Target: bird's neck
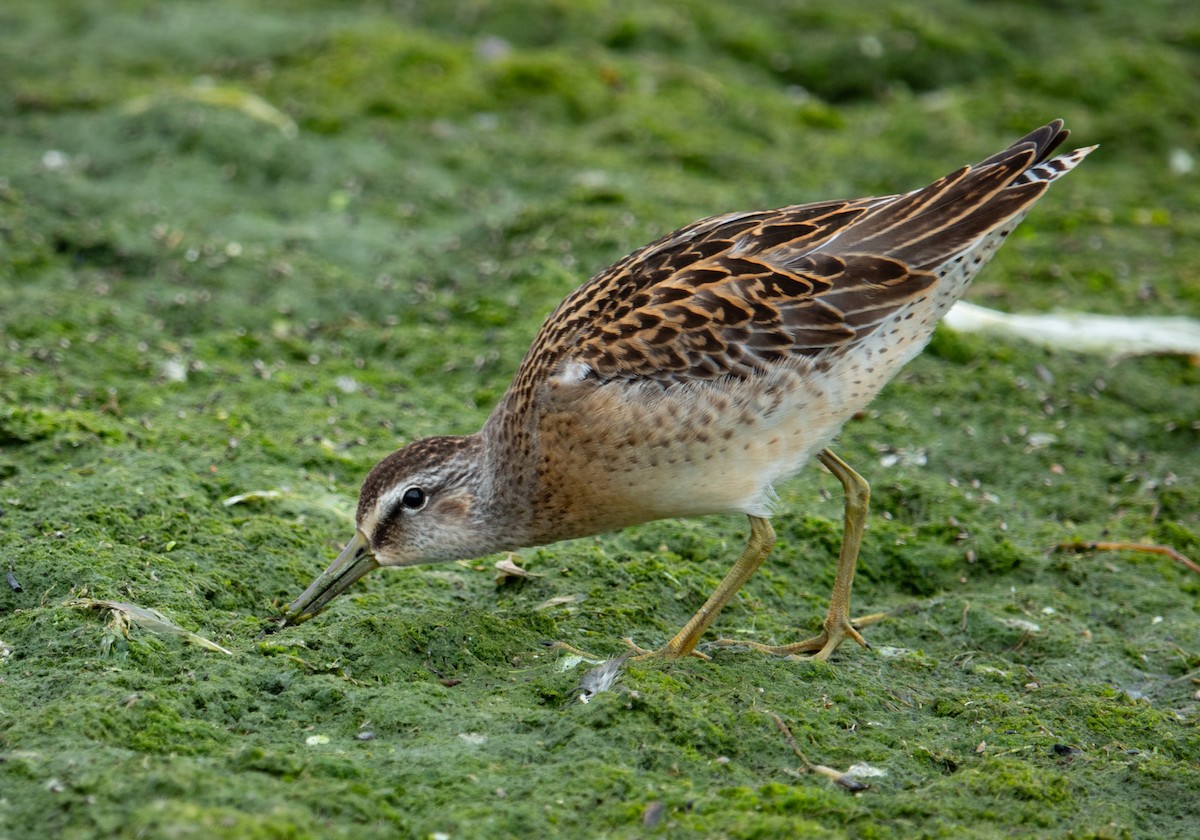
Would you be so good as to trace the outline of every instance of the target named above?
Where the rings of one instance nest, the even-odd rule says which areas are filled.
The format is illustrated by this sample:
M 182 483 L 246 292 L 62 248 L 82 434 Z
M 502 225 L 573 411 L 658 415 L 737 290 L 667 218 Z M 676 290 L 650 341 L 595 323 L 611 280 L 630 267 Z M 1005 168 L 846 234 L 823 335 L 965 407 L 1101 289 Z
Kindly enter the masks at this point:
M 506 411 L 503 400 L 476 436 L 478 443 L 477 463 L 478 467 L 479 499 L 484 500 L 481 513 L 492 533 L 496 551 L 513 550 L 533 544 L 537 514 L 534 508 L 538 485 L 536 433 L 520 412 Z

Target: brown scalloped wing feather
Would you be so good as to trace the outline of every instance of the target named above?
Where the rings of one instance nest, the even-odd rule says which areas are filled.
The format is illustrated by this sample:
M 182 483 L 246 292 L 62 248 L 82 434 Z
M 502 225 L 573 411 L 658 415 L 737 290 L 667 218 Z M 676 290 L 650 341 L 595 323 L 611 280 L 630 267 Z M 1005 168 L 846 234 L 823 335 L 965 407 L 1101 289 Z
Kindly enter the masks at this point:
M 536 338 L 513 385 L 523 391 L 566 362 L 582 364 L 581 372 L 594 380 L 657 380 L 665 384 L 730 376 L 742 379 L 784 360 L 808 357 L 861 340 L 897 310 L 923 295 L 937 282 L 936 269 L 1002 223 L 1020 213 L 1043 193 L 1049 181 L 1021 178 L 1067 136 L 1057 121 L 1041 128 L 975 167 L 965 167 L 907 195 L 821 203 L 708 218 L 679 230 L 635 252 L 579 288 L 560 305 Z

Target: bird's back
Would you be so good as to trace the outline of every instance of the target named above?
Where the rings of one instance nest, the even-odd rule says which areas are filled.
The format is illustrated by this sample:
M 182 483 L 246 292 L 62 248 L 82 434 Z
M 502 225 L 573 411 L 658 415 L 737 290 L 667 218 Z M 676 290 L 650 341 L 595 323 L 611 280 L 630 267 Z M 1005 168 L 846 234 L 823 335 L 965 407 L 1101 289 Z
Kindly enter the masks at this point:
M 513 386 L 538 384 L 561 367 L 570 367 L 598 381 L 653 379 L 665 383 L 752 375 L 779 361 L 816 355 L 861 340 L 894 312 L 934 286 L 972 276 L 1053 180 L 1073 168 L 1092 148 L 1046 159 L 1069 133 L 1056 120 L 975 166 L 964 167 L 923 188 L 903 195 L 818 203 L 712 217 L 684 227 L 640 249 L 600 273 L 569 295 L 546 321 L 525 356 Z

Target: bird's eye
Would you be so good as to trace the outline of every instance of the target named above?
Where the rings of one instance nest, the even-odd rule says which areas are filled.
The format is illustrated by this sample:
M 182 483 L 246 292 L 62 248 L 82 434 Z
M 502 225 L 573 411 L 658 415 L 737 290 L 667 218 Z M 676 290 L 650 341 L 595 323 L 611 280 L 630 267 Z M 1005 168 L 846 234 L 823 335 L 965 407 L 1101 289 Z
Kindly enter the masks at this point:
M 413 486 L 405 490 L 401 500 L 403 505 L 410 510 L 419 510 L 426 504 L 427 496 L 421 488 Z

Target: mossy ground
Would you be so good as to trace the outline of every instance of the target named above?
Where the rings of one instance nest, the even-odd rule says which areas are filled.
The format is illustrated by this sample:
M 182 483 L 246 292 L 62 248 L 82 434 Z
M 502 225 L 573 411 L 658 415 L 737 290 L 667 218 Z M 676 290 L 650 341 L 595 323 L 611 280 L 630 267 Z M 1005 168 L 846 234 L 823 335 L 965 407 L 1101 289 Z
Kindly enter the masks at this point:
M 1157 555 L 1048 553 L 1050 545 L 1075 538 L 1161 542 L 1200 556 L 1200 369 L 1181 358 L 1108 361 L 946 331 L 843 434 L 839 452 L 874 484 L 874 505 L 854 594 L 858 611 L 894 610 L 868 633 L 876 652 L 846 648 L 827 666 L 714 650 L 712 662 L 631 663 L 616 689 L 582 705 L 550 639 L 614 655 L 624 634 L 657 645 L 682 625 L 734 559 L 746 527 L 734 518 L 662 523 L 523 553 L 537 579 L 497 586 L 488 560 L 372 575 L 318 620 L 264 639 L 258 634 L 346 540 L 357 484 L 377 457 L 417 435 L 475 430 L 502 392 L 542 317 L 587 275 L 661 233 L 709 213 L 914 188 L 1058 115 L 1098 153 L 1052 190 L 976 284 L 972 299 L 1006 309 L 1200 315 L 1200 119 L 1200 23 L 1190 2 L 984 3 L 574 2 L 288 3 L 9 0 L 0 22 L 0 557 L 24 590 L 0 586 L 0 837 L 262 837 L 1193 837 L 1200 835 L 1199 576 Z M 722 634 L 788 642 L 814 630 L 830 590 L 841 521 L 837 483 L 814 467 L 781 490 L 777 553 L 718 621 Z M 77 596 L 150 606 L 234 651 L 230 657 L 135 629 L 127 640 Z M 887 772 L 856 797 L 804 769 L 775 720 L 783 720 L 809 761 L 842 769 L 861 761 Z M 232 495 L 280 491 L 226 507 Z

